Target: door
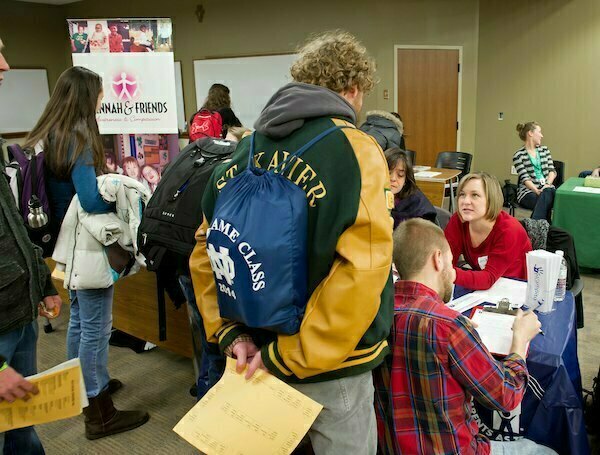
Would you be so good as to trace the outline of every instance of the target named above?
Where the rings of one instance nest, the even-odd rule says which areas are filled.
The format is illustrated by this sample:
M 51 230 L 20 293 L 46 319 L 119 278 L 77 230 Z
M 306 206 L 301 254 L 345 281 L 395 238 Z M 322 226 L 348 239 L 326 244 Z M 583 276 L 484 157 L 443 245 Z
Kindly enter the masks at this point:
M 397 84 L 396 91 L 398 112 L 403 119 L 406 148 L 416 151 L 416 164 L 433 166 L 439 151 L 457 151 L 458 106 L 459 49 L 397 49 Z

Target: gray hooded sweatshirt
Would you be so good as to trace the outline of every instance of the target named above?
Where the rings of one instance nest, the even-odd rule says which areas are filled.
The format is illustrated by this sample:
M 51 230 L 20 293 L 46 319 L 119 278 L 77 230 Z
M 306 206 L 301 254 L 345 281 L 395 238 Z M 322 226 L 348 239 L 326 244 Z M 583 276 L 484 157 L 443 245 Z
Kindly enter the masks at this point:
M 284 86 L 273 95 L 261 113 L 254 125 L 256 131 L 273 139 L 282 139 L 303 126 L 306 120 L 321 117 L 337 117 L 356 124 L 356 114 L 350 103 L 337 93 L 327 88 L 305 83 L 293 82 Z

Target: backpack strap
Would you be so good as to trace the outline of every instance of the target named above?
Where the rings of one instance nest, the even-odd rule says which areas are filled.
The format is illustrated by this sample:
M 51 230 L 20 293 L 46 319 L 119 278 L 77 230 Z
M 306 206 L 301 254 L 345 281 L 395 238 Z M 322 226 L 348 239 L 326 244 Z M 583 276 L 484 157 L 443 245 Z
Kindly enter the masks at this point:
M 15 160 L 17 161 L 20 167 L 25 167 L 28 161 L 29 161 L 26 155 L 19 145 L 17 144 L 12 144 L 7 147 L 7 149 Z
M 342 126 L 334 126 L 327 129 L 322 132 L 305 144 L 299 149 L 296 152 L 292 153 L 275 168 L 274 167 L 273 172 L 278 172 L 282 170 L 285 165 L 289 163 L 293 158 L 298 158 L 304 154 L 308 149 L 325 137 L 337 130 L 345 128 L 353 128 L 349 126 L 344 125 Z M 251 135 L 251 140 L 249 152 L 248 169 L 254 168 L 253 162 L 254 150 L 255 150 L 254 145 L 256 131 Z

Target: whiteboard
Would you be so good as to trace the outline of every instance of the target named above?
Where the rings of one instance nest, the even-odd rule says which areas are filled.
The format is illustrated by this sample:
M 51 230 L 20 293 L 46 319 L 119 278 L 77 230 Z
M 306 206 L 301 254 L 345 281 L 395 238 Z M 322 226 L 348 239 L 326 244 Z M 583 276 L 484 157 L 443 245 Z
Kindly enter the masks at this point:
M 200 109 L 204 102 L 211 84 L 220 83 L 229 86 L 232 103 L 232 109 L 244 126 L 251 128 L 269 99 L 281 87 L 291 81 L 289 68 L 296 58 L 298 54 L 230 58 L 201 60 L 194 61 L 194 68 L 197 108 Z
M 175 74 L 176 103 L 177 109 L 177 121 L 178 129 L 182 131 L 187 129 L 187 123 L 185 115 L 185 110 L 183 92 L 181 62 L 176 61 L 174 62 Z
M 0 133 L 30 132 L 34 127 L 41 115 L 49 99 L 49 87 L 46 69 L 12 69 L 4 73 L 4 80 L 0 88 Z

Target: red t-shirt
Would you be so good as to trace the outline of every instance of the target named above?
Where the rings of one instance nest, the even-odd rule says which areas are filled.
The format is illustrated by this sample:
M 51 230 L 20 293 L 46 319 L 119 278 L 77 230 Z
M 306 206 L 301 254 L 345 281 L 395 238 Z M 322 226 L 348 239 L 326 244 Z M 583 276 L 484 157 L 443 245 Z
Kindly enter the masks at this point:
M 527 233 L 518 220 L 503 211 L 501 211 L 490 234 L 477 248 L 473 247 L 469 232 L 469 223 L 461 221 L 457 213 L 452 216 L 445 230 L 445 235 L 451 247 L 456 274 L 456 284 L 469 289 L 478 290 L 488 289 L 501 277 L 527 279 L 526 252 L 533 250 Z M 473 270 L 463 270 L 456 267 L 458 259 L 461 253 Z

